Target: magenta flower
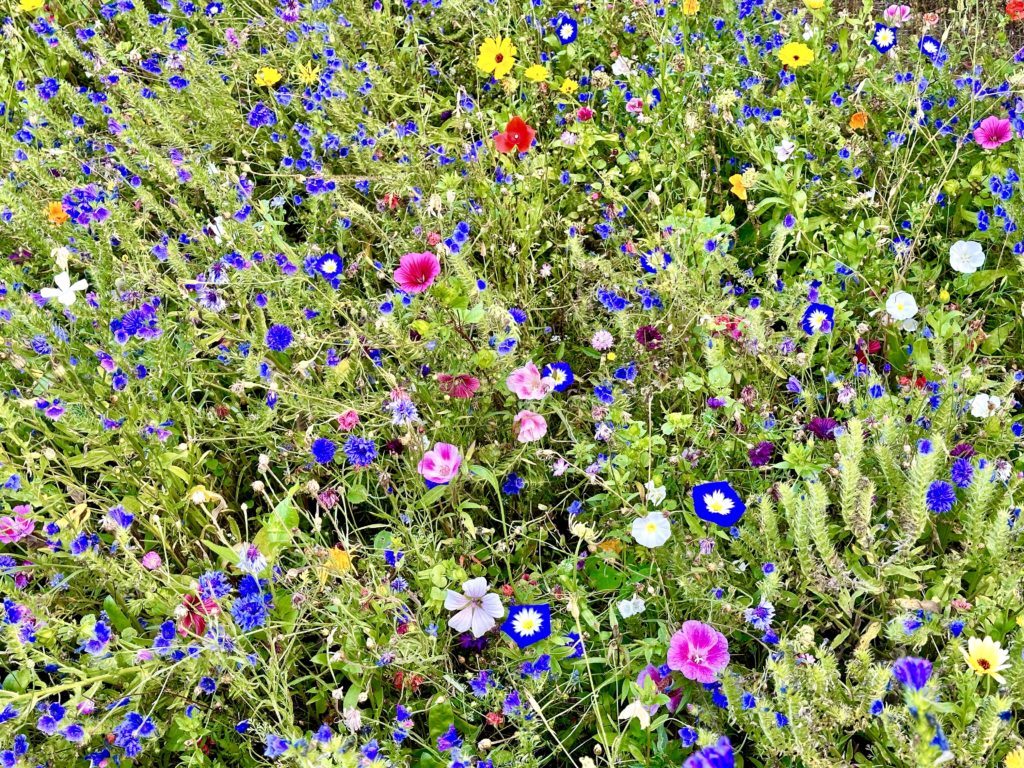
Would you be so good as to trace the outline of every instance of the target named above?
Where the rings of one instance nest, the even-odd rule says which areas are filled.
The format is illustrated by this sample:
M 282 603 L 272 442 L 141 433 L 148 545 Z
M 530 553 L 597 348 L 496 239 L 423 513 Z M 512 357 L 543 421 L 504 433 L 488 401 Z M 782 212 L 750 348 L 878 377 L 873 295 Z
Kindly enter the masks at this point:
M 547 428 L 546 421 L 543 416 L 532 411 L 526 410 L 520 410 L 513 419 L 513 431 L 519 442 L 526 443 L 539 440 L 546 434 Z
M 143 567 L 150 571 L 158 569 L 162 565 L 162 560 L 159 554 L 154 551 L 148 551 L 142 556 L 141 563 Z
M 458 448 L 452 444 L 444 443 L 436 443 L 433 449 L 426 452 L 421 459 L 417 467 L 418 471 L 430 487 L 448 484 L 457 474 L 461 466 L 462 457 Z
M 982 121 L 974 133 L 974 139 L 985 149 L 995 149 L 1012 139 L 1011 121 L 994 116 L 989 116 Z
M 714 682 L 718 673 L 725 669 L 729 661 L 728 645 L 727 638 L 712 627 L 701 622 L 691 620 L 684 622 L 680 630 L 673 635 L 670 641 L 667 659 L 669 668 L 680 672 L 688 679 L 707 684 Z
M 430 252 L 417 253 L 411 252 L 401 256 L 400 265 L 394 274 L 395 281 L 404 292 L 412 294 L 424 292 L 431 286 L 440 272 L 440 262 L 436 255 Z
M 35 527 L 35 522 L 31 519 L 18 514 L 14 517 L 8 516 L 0 517 L 0 543 L 8 544 L 16 542 L 30 535 L 33 531 Z

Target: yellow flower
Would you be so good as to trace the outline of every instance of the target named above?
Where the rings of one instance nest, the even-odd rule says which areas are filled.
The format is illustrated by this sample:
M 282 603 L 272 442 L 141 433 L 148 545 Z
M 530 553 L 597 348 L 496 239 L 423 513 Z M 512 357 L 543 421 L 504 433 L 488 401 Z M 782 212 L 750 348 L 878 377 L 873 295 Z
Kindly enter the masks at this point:
M 335 576 L 339 577 L 352 569 L 352 557 L 350 553 L 337 547 L 330 549 L 323 564 L 317 569 L 321 584 L 324 584 L 330 576 Z
M 320 73 L 319 68 L 311 63 L 307 64 L 299 65 L 298 70 L 298 77 L 299 81 L 306 85 L 315 85 L 319 80 Z
M 684 0 L 682 8 L 684 15 L 689 16 L 693 16 L 697 14 L 700 8 L 699 0 Z
M 479 48 L 477 67 L 484 72 L 492 74 L 494 78 L 499 80 L 505 77 L 513 68 L 517 51 L 510 38 L 500 37 L 496 38 L 486 38 Z
M 950 300 L 950 295 L 947 289 L 942 289 L 939 294 L 940 302 L 945 303 Z M 1024 768 L 1024 766 L 1021 767 Z
M 993 640 L 987 635 L 983 640 L 976 638 L 969 638 L 967 650 L 961 649 L 969 667 L 975 671 L 979 676 L 990 676 L 1000 683 L 1005 683 L 1005 679 L 998 673 L 1008 667 L 1009 654 L 1001 647 L 999 642 Z
M 531 81 L 537 83 L 543 82 L 547 80 L 548 74 L 546 67 L 540 64 L 536 64 L 526 69 L 524 73 L 526 78 Z
M 729 177 L 729 181 L 732 186 L 730 191 L 740 199 L 746 201 L 747 199 L 747 189 L 741 174 L 735 174 Z
M 577 91 L 580 85 L 575 81 L 565 77 L 559 89 L 564 94 L 571 95 Z
M 20 0 L 19 9 L 25 12 L 35 12 L 42 8 L 44 4 L 44 0 Z
M 1005 758 L 1005 768 L 1024 768 L 1024 748 L 1019 748 L 1007 754 Z
M 607 359 L 610 361 L 614 361 L 618 358 L 615 352 L 609 352 L 607 355 Z
M 803 0 L 806 7 L 812 10 L 818 10 L 824 7 L 825 3 L 825 0 Z
M 796 42 L 790 42 L 783 46 L 779 51 L 779 57 L 784 65 L 788 66 L 795 69 L 810 64 L 814 59 L 814 53 L 809 47 L 802 43 Z
M 282 75 L 279 71 L 271 67 L 261 67 L 257 72 L 255 76 L 255 82 L 258 86 L 271 87 L 281 80 Z

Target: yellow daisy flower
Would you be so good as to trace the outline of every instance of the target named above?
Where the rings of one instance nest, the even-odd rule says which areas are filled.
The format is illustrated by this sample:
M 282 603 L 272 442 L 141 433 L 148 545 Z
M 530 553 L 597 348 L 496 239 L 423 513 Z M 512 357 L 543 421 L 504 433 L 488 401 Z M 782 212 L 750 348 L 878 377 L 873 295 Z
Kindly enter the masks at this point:
M 484 72 L 492 74 L 494 78 L 500 80 L 510 73 L 515 63 L 517 51 L 510 38 L 504 38 L 500 36 L 496 38 L 486 38 L 479 48 L 477 63 L 477 67 Z
M 1009 653 L 1001 647 L 1000 642 L 994 641 L 987 635 L 983 640 L 976 638 L 969 638 L 967 650 L 961 650 L 969 667 L 980 676 L 990 676 L 1000 683 L 1004 683 L 1005 679 L 998 673 L 1008 667 Z
M 812 10 L 818 10 L 824 7 L 825 3 L 825 0 L 803 0 L 806 7 Z
M 1004 761 L 1005 768 L 1024 768 L 1024 748 L 1017 748 L 1017 749 L 1007 754 Z
M 271 87 L 280 81 L 282 77 L 281 73 L 276 69 L 272 67 L 261 67 L 257 72 L 254 79 L 255 83 L 259 86 L 267 87 Z
M 535 64 L 526 69 L 524 73 L 525 77 L 532 82 L 539 83 L 546 81 L 548 77 L 548 72 L 546 67 L 540 64 Z
M 306 85 L 315 85 L 319 80 L 320 73 L 319 68 L 311 63 L 299 65 L 297 75 L 299 81 Z
M 579 84 L 575 81 L 566 77 L 561 84 L 559 89 L 563 94 L 570 95 L 574 94 L 579 89 Z
M 693 16 L 697 14 L 700 8 L 700 4 L 699 0 L 684 0 L 682 7 L 683 15 L 689 16 Z
M 40 10 L 44 4 L 44 0 L 20 0 L 19 7 L 23 12 L 34 12 Z
M 783 64 L 791 68 L 799 68 L 810 64 L 814 59 L 814 53 L 807 45 L 797 42 L 790 42 L 783 46 L 779 51 L 779 57 Z
M 735 174 L 729 177 L 729 181 L 732 186 L 730 191 L 740 199 L 746 201 L 747 199 L 747 189 L 741 174 Z

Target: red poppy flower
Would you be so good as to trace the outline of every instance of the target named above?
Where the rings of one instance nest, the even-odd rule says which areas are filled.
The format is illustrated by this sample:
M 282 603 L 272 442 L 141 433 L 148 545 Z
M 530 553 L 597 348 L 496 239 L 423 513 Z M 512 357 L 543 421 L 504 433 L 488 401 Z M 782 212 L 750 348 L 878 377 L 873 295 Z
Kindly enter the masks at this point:
M 507 124 L 505 131 L 495 136 L 495 144 L 499 152 L 506 153 L 516 149 L 521 153 L 527 152 L 530 148 L 536 134 L 535 130 L 531 127 L 519 116 L 514 116 Z
M 1011 21 L 1020 21 L 1024 20 L 1024 0 L 1008 0 L 1006 7 L 1006 12 Z

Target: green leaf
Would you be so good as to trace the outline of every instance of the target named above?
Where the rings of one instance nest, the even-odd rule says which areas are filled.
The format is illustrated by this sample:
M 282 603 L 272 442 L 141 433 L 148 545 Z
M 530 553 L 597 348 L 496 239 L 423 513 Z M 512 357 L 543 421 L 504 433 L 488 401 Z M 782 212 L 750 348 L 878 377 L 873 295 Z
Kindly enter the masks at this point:
M 131 620 L 126 616 L 113 596 L 107 595 L 103 602 L 103 607 L 107 614 L 114 628 L 120 633 L 131 626 Z
M 470 474 L 481 478 L 488 482 L 494 490 L 496 494 L 500 492 L 500 485 L 496 476 L 493 471 L 486 467 L 481 465 L 472 465 L 470 468 Z
M 988 334 L 988 337 L 981 346 L 981 351 L 985 354 L 992 354 L 999 350 L 1009 337 L 1013 328 L 1013 323 L 1007 323 L 997 328 Z

